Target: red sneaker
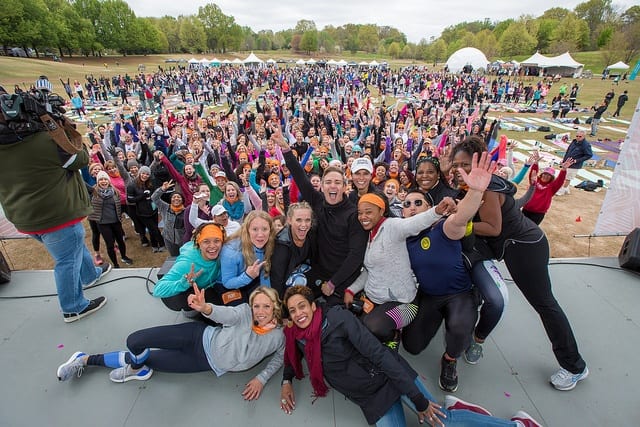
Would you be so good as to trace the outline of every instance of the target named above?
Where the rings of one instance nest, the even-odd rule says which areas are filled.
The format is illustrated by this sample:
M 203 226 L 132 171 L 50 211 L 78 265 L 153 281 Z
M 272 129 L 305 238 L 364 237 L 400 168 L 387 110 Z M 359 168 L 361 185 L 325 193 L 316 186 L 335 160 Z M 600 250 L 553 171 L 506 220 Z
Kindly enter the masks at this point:
M 445 395 L 444 405 L 447 410 L 466 410 L 488 416 L 493 416 L 490 412 L 481 406 L 470 403 L 451 395 Z
M 523 411 L 518 411 L 511 419 L 511 421 L 515 421 L 525 427 L 543 427 L 542 424 L 538 423 L 532 416 L 527 413 Z

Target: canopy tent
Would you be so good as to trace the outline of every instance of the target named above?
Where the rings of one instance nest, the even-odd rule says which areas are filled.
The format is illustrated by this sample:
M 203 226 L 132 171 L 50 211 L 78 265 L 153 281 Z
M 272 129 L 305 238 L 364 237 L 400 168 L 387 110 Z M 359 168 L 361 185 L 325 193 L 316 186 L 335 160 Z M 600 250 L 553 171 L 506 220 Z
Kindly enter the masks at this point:
M 302 59 L 300 57 L 300 59 L 296 61 L 296 65 L 305 65 L 306 62 Z
M 607 66 L 606 69 L 621 70 L 628 70 L 630 66 L 621 61 L 617 62 L 617 63 Z
M 197 64 L 200 62 L 197 59 L 193 58 L 192 58 L 187 62 L 190 64 Z
M 331 59 L 327 61 L 327 65 L 337 65 L 337 61 L 333 60 L 335 59 Z
M 347 65 L 347 63 L 344 59 L 340 59 L 342 60 L 338 61 L 336 65 L 343 67 Z
M 251 52 L 249 56 L 245 59 L 242 62 L 245 64 L 259 64 L 264 62 L 264 61 L 260 59 L 252 52 Z
M 365 61 L 361 61 L 361 62 L 357 64 L 360 66 L 369 66 L 369 63 Z
M 312 58 L 311 58 L 305 62 L 307 63 L 305 64 L 312 65 L 316 64 L 316 61 Z
M 546 74 L 553 75 L 557 74 L 566 77 L 579 77 L 582 73 L 584 65 L 574 60 L 568 52 L 554 57 L 547 57 L 537 52 L 529 58 L 521 62 L 520 66 L 524 68 L 529 68 L 529 74 L 536 74 L 535 69 L 542 69 Z
M 227 59 L 226 59 L 222 61 L 222 64 L 228 65 L 231 64 L 231 61 Z
M 471 66 L 474 70 L 479 69 L 486 69 L 489 62 L 483 52 L 476 48 L 469 47 L 465 47 L 453 53 L 446 62 L 446 65 L 450 72 L 455 73 L 459 73 L 466 66 Z
M 373 60 L 367 65 L 374 67 L 378 67 L 380 65 L 377 61 Z
M 214 57 L 211 61 L 210 64 L 211 66 L 218 67 L 220 66 L 221 62 L 218 58 Z
M 240 65 L 244 62 L 238 58 L 235 58 L 231 63 L 236 65 Z
M 210 65 L 211 61 L 205 58 L 203 58 L 199 61 L 201 65 L 208 66 Z
M 271 58 L 270 58 L 265 62 L 271 64 L 275 64 L 276 62 L 277 61 Z

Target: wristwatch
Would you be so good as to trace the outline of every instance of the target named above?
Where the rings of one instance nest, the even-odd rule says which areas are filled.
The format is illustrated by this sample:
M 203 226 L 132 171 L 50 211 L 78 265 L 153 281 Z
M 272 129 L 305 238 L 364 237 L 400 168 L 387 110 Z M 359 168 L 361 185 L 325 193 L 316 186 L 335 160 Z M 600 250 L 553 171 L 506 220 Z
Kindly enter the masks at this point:
M 291 381 L 286 379 L 285 379 L 281 382 L 281 386 L 282 386 L 286 384 L 291 384 Z

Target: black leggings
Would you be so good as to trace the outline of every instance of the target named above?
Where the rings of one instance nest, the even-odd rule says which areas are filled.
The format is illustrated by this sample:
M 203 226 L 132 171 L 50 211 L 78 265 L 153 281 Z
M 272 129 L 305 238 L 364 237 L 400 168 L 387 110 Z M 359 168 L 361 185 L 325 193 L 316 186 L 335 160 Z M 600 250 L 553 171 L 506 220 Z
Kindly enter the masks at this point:
M 149 230 L 149 234 L 151 245 L 155 248 L 164 246 L 164 240 L 158 227 L 158 217 L 157 213 L 149 217 L 145 216 L 137 216 L 142 226 L 144 227 L 143 230 L 145 229 Z M 140 234 L 144 237 L 144 231 Z
M 533 212 L 523 209 L 522 208 L 522 212 L 524 216 L 530 219 L 537 225 L 539 225 L 542 221 L 545 216 L 545 213 L 539 213 Z
M 127 347 L 131 354 L 127 354 L 126 359 L 135 370 L 145 364 L 155 370 L 163 372 L 188 373 L 207 371 L 211 370 L 203 346 L 203 335 L 207 325 L 200 322 L 191 322 L 182 324 L 159 326 L 137 331 L 129 335 L 127 339 Z
M 516 242 L 506 245 L 504 256 L 504 261 L 516 286 L 520 289 L 523 295 L 539 315 L 551 344 L 555 356 L 561 367 L 575 374 L 583 372 L 587 365 L 579 353 L 577 343 L 568 320 L 565 314 L 552 293 L 551 282 L 548 271 L 549 249 L 547 238 L 544 234 L 540 241 L 529 243 Z
M 99 252 L 100 248 L 100 233 L 97 221 L 91 220 L 89 220 L 89 223 L 92 235 L 91 236 L 92 245 L 94 252 Z
M 415 320 L 403 329 L 402 336 L 403 345 L 406 351 L 412 354 L 418 354 L 426 348 L 439 329 L 443 319 L 445 323 L 445 333 L 446 353 L 453 358 L 458 358 L 469 345 L 471 340 L 471 336 L 477 319 L 478 298 L 475 291 L 471 290 L 457 294 L 441 296 L 429 296 L 419 290 L 415 302 L 418 306 L 418 314 Z
M 115 222 L 117 223 L 105 224 L 98 224 L 98 227 L 106 245 L 108 255 L 114 267 L 118 267 L 119 266 L 117 257 L 115 251 L 114 243 L 117 243 L 122 258 L 126 258 L 126 246 L 124 240 L 124 233 L 121 222 Z
M 376 306 L 370 313 L 361 315 L 361 319 L 365 326 L 383 343 L 393 340 L 395 337 L 395 332 L 399 329 L 395 322 L 386 312 L 402 304 L 399 302 L 388 302 Z

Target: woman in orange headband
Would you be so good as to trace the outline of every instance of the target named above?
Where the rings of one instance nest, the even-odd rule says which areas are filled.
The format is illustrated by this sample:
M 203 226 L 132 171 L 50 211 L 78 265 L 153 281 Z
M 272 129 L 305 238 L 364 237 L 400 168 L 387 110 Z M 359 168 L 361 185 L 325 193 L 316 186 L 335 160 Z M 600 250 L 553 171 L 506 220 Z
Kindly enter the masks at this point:
M 362 307 L 362 321 L 380 341 L 395 348 L 399 339 L 399 330 L 411 322 L 417 311 L 417 306 L 411 304 L 416 295 L 416 284 L 412 273 L 405 241 L 407 237 L 417 234 L 440 219 L 442 215 L 450 212 L 456 207 L 452 199 L 447 199 L 437 206 L 411 219 L 389 218 L 389 207 L 387 199 L 382 193 L 370 192 L 361 196 L 358 202 L 358 219 L 365 231 L 369 232 L 369 239 L 364 258 L 364 267 L 361 274 L 345 291 L 344 302 L 349 306 L 354 303 L 356 294 Z
M 159 280 L 154 289 L 153 295 L 162 299 L 163 303 L 170 309 L 176 311 L 181 311 L 188 317 L 202 317 L 188 305 L 188 298 L 194 291 L 193 285 L 196 284 L 197 288 L 204 291 L 205 299 L 209 302 L 216 302 L 216 294 L 212 288 L 214 284 L 220 281 L 220 262 L 218 258 L 224 241 L 225 235 L 223 227 L 212 223 L 203 223 L 194 231 L 192 240 L 181 247 L 180 253 L 170 271 Z

